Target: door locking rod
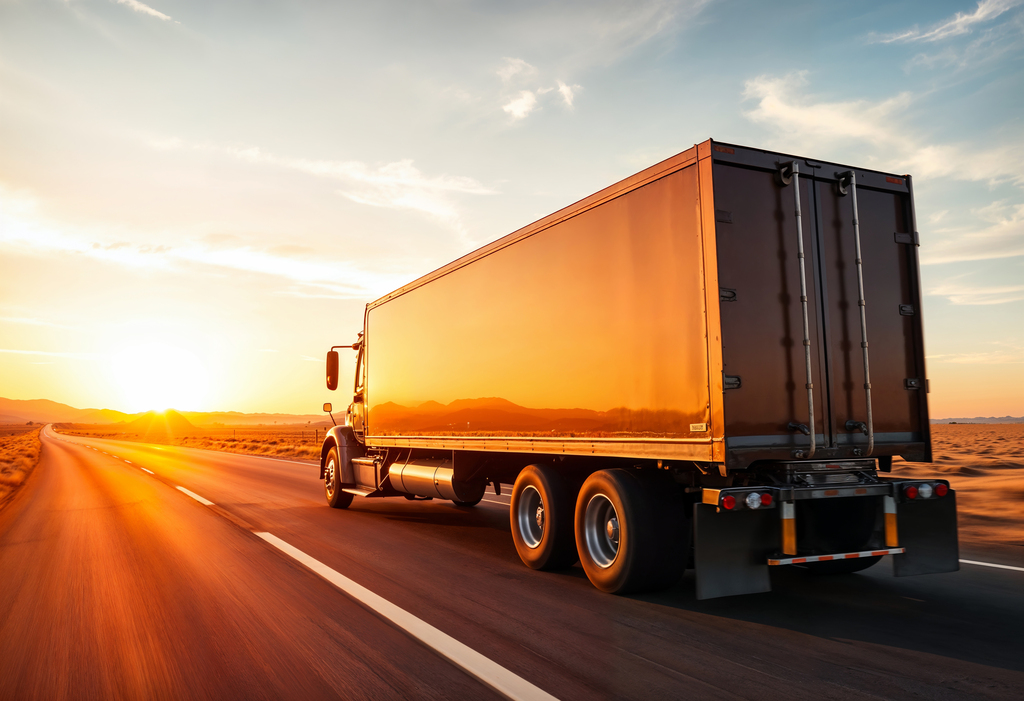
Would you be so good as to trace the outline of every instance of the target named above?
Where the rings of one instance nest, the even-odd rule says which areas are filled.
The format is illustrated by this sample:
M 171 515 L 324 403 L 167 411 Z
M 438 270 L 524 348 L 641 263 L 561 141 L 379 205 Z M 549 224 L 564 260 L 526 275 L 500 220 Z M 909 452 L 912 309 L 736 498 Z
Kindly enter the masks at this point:
M 803 329 L 803 340 L 805 360 L 805 370 L 808 407 L 808 421 L 810 446 L 805 456 L 797 453 L 797 457 L 809 459 L 814 456 L 816 449 L 816 438 L 811 358 L 811 346 L 809 326 L 808 298 L 805 265 L 805 255 L 802 231 L 802 216 L 799 186 L 799 166 L 797 160 L 780 166 L 780 178 L 785 186 L 792 183 L 794 190 L 795 213 L 800 280 L 800 287 Z
M 858 205 L 856 183 L 856 174 L 853 170 L 836 174 L 839 181 L 839 192 L 844 195 L 848 192 L 852 197 L 854 234 L 855 238 L 855 263 L 857 268 L 861 337 L 861 341 L 864 375 L 864 386 L 867 412 L 866 431 L 868 438 L 866 456 L 872 455 L 874 442 L 873 413 L 869 361 L 869 353 L 866 318 L 866 306 L 864 282 Z

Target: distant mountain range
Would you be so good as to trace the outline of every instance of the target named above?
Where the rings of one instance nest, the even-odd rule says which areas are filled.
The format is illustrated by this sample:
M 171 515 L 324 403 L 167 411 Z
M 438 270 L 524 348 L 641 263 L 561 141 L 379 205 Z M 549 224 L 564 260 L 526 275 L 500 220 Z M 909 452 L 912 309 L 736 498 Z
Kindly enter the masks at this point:
M 23 424 L 28 422 L 45 423 L 113 424 L 134 422 L 155 412 L 145 412 L 130 414 L 108 409 L 80 409 L 46 399 L 28 400 L 16 400 L 0 398 L 0 424 Z M 174 412 L 188 423 L 195 426 L 227 426 L 305 424 L 329 422 L 329 418 L 323 414 L 302 415 L 229 412 Z
M 932 419 L 930 423 L 937 424 L 962 423 L 977 423 L 992 424 L 1015 423 L 1024 423 L 1024 417 L 1017 417 L 1006 416 L 1002 417 L 984 417 L 962 418 L 954 418 Z

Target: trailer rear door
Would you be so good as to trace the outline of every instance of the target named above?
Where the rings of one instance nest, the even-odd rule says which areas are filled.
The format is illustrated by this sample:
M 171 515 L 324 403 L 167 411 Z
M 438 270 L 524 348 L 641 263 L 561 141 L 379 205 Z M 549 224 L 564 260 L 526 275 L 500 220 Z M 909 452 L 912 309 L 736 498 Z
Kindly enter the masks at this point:
M 778 167 L 797 160 L 807 301 L 816 458 L 858 457 L 867 454 L 868 436 L 862 432 L 870 423 L 874 432 L 874 456 L 900 454 L 916 459 L 927 459 L 927 416 L 916 248 L 914 244 L 910 188 L 904 179 L 868 171 L 856 171 L 866 323 L 862 329 L 852 188 L 843 193 L 838 183 L 851 169 L 767 152 L 715 145 L 713 169 L 723 354 L 727 461 L 736 468 L 757 459 L 788 459 L 807 456 L 810 440 L 802 428 L 810 425 L 803 324 L 794 185 L 781 181 Z M 869 423 L 862 338 L 867 330 L 872 416 Z

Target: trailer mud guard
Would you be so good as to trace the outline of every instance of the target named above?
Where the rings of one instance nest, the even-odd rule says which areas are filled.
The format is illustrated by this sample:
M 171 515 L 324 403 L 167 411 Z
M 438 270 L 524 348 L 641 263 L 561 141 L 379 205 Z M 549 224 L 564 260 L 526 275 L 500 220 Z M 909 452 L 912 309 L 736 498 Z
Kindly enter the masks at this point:
M 754 511 L 718 512 L 716 505 L 694 504 L 694 554 L 697 586 L 697 598 L 701 600 L 728 596 L 772 591 L 767 560 L 770 554 L 779 549 L 779 521 L 777 510 Z
M 959 571 L 959 560 L 955 490 L 950 490 L 944 497 L 925 500 L 906 501 L 897 505 L 897 523 L 899 544 L 906 549 L 905 553 L 893 557 L 894 576 L 898 577 Z

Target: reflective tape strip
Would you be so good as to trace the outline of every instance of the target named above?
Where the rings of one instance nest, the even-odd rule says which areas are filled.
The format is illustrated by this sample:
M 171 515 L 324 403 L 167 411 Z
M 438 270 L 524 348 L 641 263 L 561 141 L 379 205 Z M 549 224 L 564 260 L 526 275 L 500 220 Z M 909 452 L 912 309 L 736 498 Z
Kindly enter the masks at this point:
M 897 547 L 899 542 L 897 524 L 896 503 L 892 496 L 887 495 L 883 497 L 884 507 L 885 535 L 885 543 L 887 547 Z
M 782 534 L 782 553 L 788 555 L 797 555 L 796 523 L 795 520 L 795 508 L 793 502 L 784 502 L 781 504 Z
M 829 561 L 847 559 L 854 559 L 864 557 L 870 557 L 905 553 L 905 548 L 897 547 L 878 550 L 815 556 L 775 559 L 769 558 L 767 562 L 768 566 L 798 564 Z

